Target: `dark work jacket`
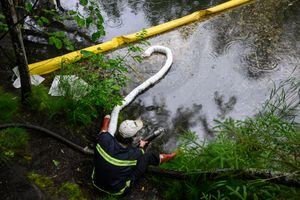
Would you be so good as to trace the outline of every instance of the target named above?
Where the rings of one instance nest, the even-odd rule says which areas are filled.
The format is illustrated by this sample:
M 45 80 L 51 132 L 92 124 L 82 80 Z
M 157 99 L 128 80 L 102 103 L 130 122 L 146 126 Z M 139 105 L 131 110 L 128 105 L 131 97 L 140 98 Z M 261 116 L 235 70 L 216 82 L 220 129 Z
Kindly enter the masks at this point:
M 126 147 L 121 146 L 117 141 L 111 134 L 107 132 L 102 132 L 104 133 L 99 133 L 96 140 L 94 160 L 95 167 L 92 175 L 94 186 L 102 191 L 107 192 L 113 194 L 122 194 L 126 188 L 130 187 L 130 175 L 134 170 L 136 166 L 137 160 L 143 153 L 142 149 L 130 146 Z

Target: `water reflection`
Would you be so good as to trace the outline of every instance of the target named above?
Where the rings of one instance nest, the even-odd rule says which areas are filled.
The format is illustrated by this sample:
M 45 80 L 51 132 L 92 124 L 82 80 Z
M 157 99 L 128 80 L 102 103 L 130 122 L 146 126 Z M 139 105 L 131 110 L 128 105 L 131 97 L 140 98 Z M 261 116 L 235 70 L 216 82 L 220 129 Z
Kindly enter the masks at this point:
M 209 139 L 215 136 L 212 128 L 215 124 L 214 119 L 222 120 L 229 117 L 242 120 L 257 113 L 273 85 L 292 76 L 299 77 L 300 73 L 299 68 L 300 60 L 299 55 L 300 1 L 292 6 L 283 7 L 287 1 L 283 0 L 279 3 L 272 0 L 267 3 L 258 0 L 256 3 L 241 7 L 205 21 L 191 24 L 151 39 L 150 43 L 168 46 L 173 50 L 174 62 L 168 74 L 156 85 L 138 97 L 133 108 L 128 108 L 124 111 L 129 118 L 131 115 L 142 116 L 148 127 L 144 134 L 159 126 L 163 126 L 168 129 L 168 133 L 153 144 L 153 148 L 171 150 L 178 144 L 178 136 L 188 129 L 197 133 L 201 139 Z M 158 71 L 165 58 L 161 56 L 152 56 L 140 65 L 142 74 L 148 77 Z M 267 7 L 274 2 L 273 10 Z
M 218 115 L 219 118 L 224 119 L 227 114 L 231 111 L 233 110 L 234 106 L 235 105 L 237 101 L 237 97 L 233 96 L 231 96 L 227 102 L 224 102 L 224 95 L 220 95 L 218 91 L 217 90 L 214 94 L 214 100 L 220 112 Z
M 200 123 L 206 123 L 204 126 L 211 134 L 208 123 L 203 121 L 205 121 L 202 111 L 202 104 L 193 104 L 190 108 L 181 106 L 176 111 L 173 115 L 167 108 L 166 103 L 164 98 L 159 98 L 159 100 L 156 96 L 152 98 L 152 102 L 151 106 L 147 106 L 140 100 L 136 101 L 128 107 L 124 109 L 123 113 L 124 113 L 123 117 L 131 119 L 141 117 L 144 122 L 144 127 L 140 134 L 139 132 L 139 137 L 143 137 L 149 134 L 155 130 L 159 127 L 163 127 L 167 130 L 165 134 L 161 136 L 152 143 L 149 147 L 154 150 L 163 151 L 172 151 L 176 147 L 179 134 L 180 135 L 191 128 L 196 126 Z
M 137 0 L 113 0 L 109 1 L 108 0 L 104 1 L 99 1 L 100 7 L 105 20 L 105 28 L 107 35 L 102 39 L 105 41 L 119 35 L 131 33 L 139 31 L 143 28 L 147 28 L 153 26 L 172 20 L 182 17 L 191 13 L 198 10 L 207 8 L 221 3 L 226 2 L 226 0 L 205 0 L 203 1 L 195 0 Z
M 299 14 L 299 1 L 283 0 L 280 1 L 274 0 L 268 1 L 259 1 L 251 6 L 245 7 L 225 15 L 214 23 L 211 28 L 215 29 L 215 38 L 213 43 L 215 51 L 218 55 L 227 55 L 230 50 L 238 43 L 241 45 L 248 47 L 241 59 L 247 69 L 248 76 L 256 79 L 261 77 L 266 73 L 276 69 L 281 58 L 277 55 L 283 49 L 282 46 L 289 43 L 300 35 L 295 30 L 297 26 L 299 31 L 299 15 L 294 15 L 297 11 Z M 282 42 L 282 34 L 294 34 L 294 37 L 284 38 L 286 41 Z M 290 16 L 294 16 L 292 18 L 294 29 L 287 28 L 286 25 L 290 23 Z

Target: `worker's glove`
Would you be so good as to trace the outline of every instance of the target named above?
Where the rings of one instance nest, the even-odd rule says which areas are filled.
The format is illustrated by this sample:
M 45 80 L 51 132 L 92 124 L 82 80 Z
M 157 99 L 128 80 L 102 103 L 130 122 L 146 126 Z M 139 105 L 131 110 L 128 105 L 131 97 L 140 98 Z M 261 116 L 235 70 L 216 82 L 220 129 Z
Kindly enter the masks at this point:
M 149 141 L 141 140 L 140 141 L 139 146 L 140 148 L 144 148 L 145 146 L 148 142 Z
M 102 125 L 100 131 L 101 132 L 107 132 L 108 130 L 110 119 L 110 115 L 106 115 L 103 120 Z
M 175 157 L 176 156 L 176 152 L 174 152 L 170 154 L 162 154 L 158 155 L 160 156 L 160 163 L 162 163 L 166 162 L 171 159 Z

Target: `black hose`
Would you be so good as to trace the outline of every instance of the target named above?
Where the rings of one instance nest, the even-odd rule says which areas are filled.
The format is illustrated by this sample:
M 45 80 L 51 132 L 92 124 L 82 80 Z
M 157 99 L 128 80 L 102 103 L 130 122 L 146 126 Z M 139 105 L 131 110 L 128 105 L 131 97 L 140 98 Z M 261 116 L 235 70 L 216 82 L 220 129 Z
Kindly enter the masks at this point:
M 74 143 L 58 134 L 51 131 L 45 128 L 33 125 L 28 124 L 14 123 L 9 123 L 11 124 L 6 124 L 0 125 L 0 129 L 3 129 L 13 127 L 18 127 L 35 130 L 45 133 L 49 136 L 53 137 L 54 138 L 59 141 L 61 141 L 65 144 L 74 149 L 77 150 L 82 153 L 88 155 L 93 155 L 94 153 L 93 151 L 87 148 L 84 148 Z

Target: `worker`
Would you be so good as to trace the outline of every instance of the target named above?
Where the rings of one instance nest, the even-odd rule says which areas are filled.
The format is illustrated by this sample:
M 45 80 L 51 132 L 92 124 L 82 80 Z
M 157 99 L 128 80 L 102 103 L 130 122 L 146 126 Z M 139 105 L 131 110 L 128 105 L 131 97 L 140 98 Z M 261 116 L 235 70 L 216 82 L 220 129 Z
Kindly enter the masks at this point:
M 94 162 L 95 165 L 92 176 L 93 185 L 101 191 L 114 195 L 121 195 L 127 193 L 131 187 L 146 171 L 148 166 L 152 165 L 156 166 L 173 158 L 176 154 L 175 152 L 170 154 L 161 154 L 153 152 L 144 152 L 144 148 L 148 141 L 140 140 L 140 143 L 138 147 L 133 147 L 131 144 L 138 131 L 142 129 L 143 123 L 140 119 L 134 120 L 125 120 L 120 124 L 118 134 L 117 132 L 114 138 L 108 131 L 110 116 L 107 114 L 104 118 L 100 131 L 96 139 Z

